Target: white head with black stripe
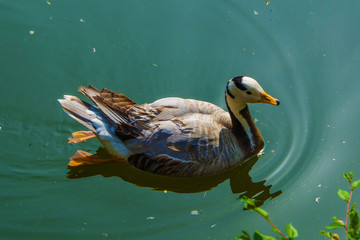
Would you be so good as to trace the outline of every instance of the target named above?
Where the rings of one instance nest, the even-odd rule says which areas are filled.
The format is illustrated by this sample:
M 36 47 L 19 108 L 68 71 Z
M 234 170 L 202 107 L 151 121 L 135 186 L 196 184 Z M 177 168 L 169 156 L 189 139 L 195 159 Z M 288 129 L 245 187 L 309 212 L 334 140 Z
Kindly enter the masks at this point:
M 260 85 L 255 79 L 245 76 L 233 77 L 235 78 L 230 79 L 226 87 L 226 101 L 229 107 L 237 111 L 244 109 L 247 103 L 265 103 L 274 105 L 278 105 L 280 104 L 279 100 L 273 97 L 266 93 Z

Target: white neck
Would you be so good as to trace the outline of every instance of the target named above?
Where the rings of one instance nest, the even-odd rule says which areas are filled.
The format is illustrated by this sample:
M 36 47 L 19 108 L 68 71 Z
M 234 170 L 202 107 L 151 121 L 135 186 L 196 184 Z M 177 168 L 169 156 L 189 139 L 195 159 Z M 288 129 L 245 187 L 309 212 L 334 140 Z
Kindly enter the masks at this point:
M 243 115 L 240 114 L 241 111 L 246 108 L 247 104 L 245 103 L 240 102 L 237 100 L 231 97 L 227 94 L 226 95 L 226 101 L 229 109 L 240 123 L 244 129 L 250 141 L 251 148 L 254 148 L 255 146 L 255 140 L 253 134 L 249 125 L 249 121 L 248 119 L 245 119 Z M 251 119 L 250 119 L 251 122 L 253 120 Z
M 229 108 L 231 108 L 234 114 L 238 114 L 240 111 L 246 107 L 246 103 L 244 102 L 240 102 L 240 101 L 235 99 L 231 97 L 227 94 L 225 95 L 226 97 L 226 101 L 227 103 Z

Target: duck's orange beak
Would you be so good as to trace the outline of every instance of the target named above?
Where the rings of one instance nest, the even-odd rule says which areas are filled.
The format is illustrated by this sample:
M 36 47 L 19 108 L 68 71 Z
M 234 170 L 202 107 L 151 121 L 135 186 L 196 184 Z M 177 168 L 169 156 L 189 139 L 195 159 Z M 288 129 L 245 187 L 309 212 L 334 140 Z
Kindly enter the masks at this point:
M 280 101 L 277 99 L 271 96 L 265 92 L 261 93 L 261 98 L 260 102 L 274 105 L 280 105 Z

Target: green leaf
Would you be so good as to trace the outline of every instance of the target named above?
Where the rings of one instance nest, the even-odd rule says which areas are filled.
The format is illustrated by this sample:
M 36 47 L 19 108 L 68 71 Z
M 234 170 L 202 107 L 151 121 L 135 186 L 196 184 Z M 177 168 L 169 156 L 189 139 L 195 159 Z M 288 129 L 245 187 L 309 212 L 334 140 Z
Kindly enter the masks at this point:
M 359 230 L 360 226 L 360 222 L 359 219 L 358 212 L 354 207 L 356 206 L 356 202 L 355 204 L 353 204 L 348 214 L 349 214 L 350 222 L 349 229 L 353 229 L 356 236 L 356 232 Z
M 242 231 L 243 235 L 239 236 L 234 239 L 238 240 L 251 240 L 251 238 L 249 234 L 245 231 Z
M 349 182 L 353 181 L 352 180 L 350 176 L 346 173 L 343 173 L 343 177 Z
M 329 232 L 327 232 L 323 230 L 322 229 L 319 233 L 322 235 L 327 236 L 325 237 L 331 238 L 332 236 L 333 235 Z
M 287 224 L 285 229 L 288 236 L 288 237 L 293 239 L 294 238 L 298 237 L 298 232 L 295 228 L 290 222 L 288 225 Z
M 338 220 L 339 221 L 334 221 L 334 222 L 327 226 L 324 227 L 327 229 L 336 229 L 340 228 L 345 227 L 345 224 Z
M 266 219 L 270 218 L 269 217 L 269 213 L 264 210 L 260 208 L 256 208 L 252 211 L 254 211 L 258 213 Z
M 256 230 L 253 237 L 254 237 L 254 240 L 276 240 L 276 239 L 270 236 L 264 235 L 260 233 Z
M 353 178 L 353 172 L 349 172 L 349 175 L 352 181 Z
M 282 232 L 277 228 L 272 228 L 272 231 L 279 234 L 280 233 Z
M 360 179 L 355 181 L 352 183 L 352 190 L 354 190 L 358 187 L 360 186 Z
M 347 191 L 340 189 L 339 189 L 337 193 L 340 198 L 347 202 L 349 202 L 349 199 L 350 195 Z
M 247 196 L 242 196 L 238 199 L 241 200 L 244 204 L 245 211 L 246 210 L 252 210 L 256 208 L 255 200 L 250 198 L 245 197 Z

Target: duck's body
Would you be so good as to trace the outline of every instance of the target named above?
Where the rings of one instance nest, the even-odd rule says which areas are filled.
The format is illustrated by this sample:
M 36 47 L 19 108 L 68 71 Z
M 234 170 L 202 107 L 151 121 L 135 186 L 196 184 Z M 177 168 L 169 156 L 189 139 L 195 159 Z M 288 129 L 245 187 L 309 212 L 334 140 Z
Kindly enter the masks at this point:
M 106 89 L 99 91 L 93 87 L 81 87 L 78 91 L 96 103 L 96 107 L 82 101 L 78 98 L 73 96 L 65 96 L 64 100 L 59 100 L 65 111 L 72 117 L 94 132 L 110 154 L 127 161 L 136 167 L 151 172 L 164 175 L 185 177 L 211 175 L 233 168 L 250 157 L 260 152 L 264 145 L 261 135 L 253 121 L 246 103 L 251 102 L 265 102 L 278 105 L 278 101 L 266 94 L 259 85 L 257 89 L 245 84 L 248 80 L 253 84 L 253 79 L 246 77 L 238 77 L 230 80 L 227 86 L 226 101 L 229 113 L 217 106 L 207 102 L 189 99 L 173 98 L 166 98 L 160 99 L 150 104 L 139 105 L 122 94 L 117 94 Z M 254 96 L 245 102 L 237 98 L 242 91 L 254 91 Z M 268 98 L 255 99 L 255 89 Z M 252 96 L 252 92 L 243 94 Z

